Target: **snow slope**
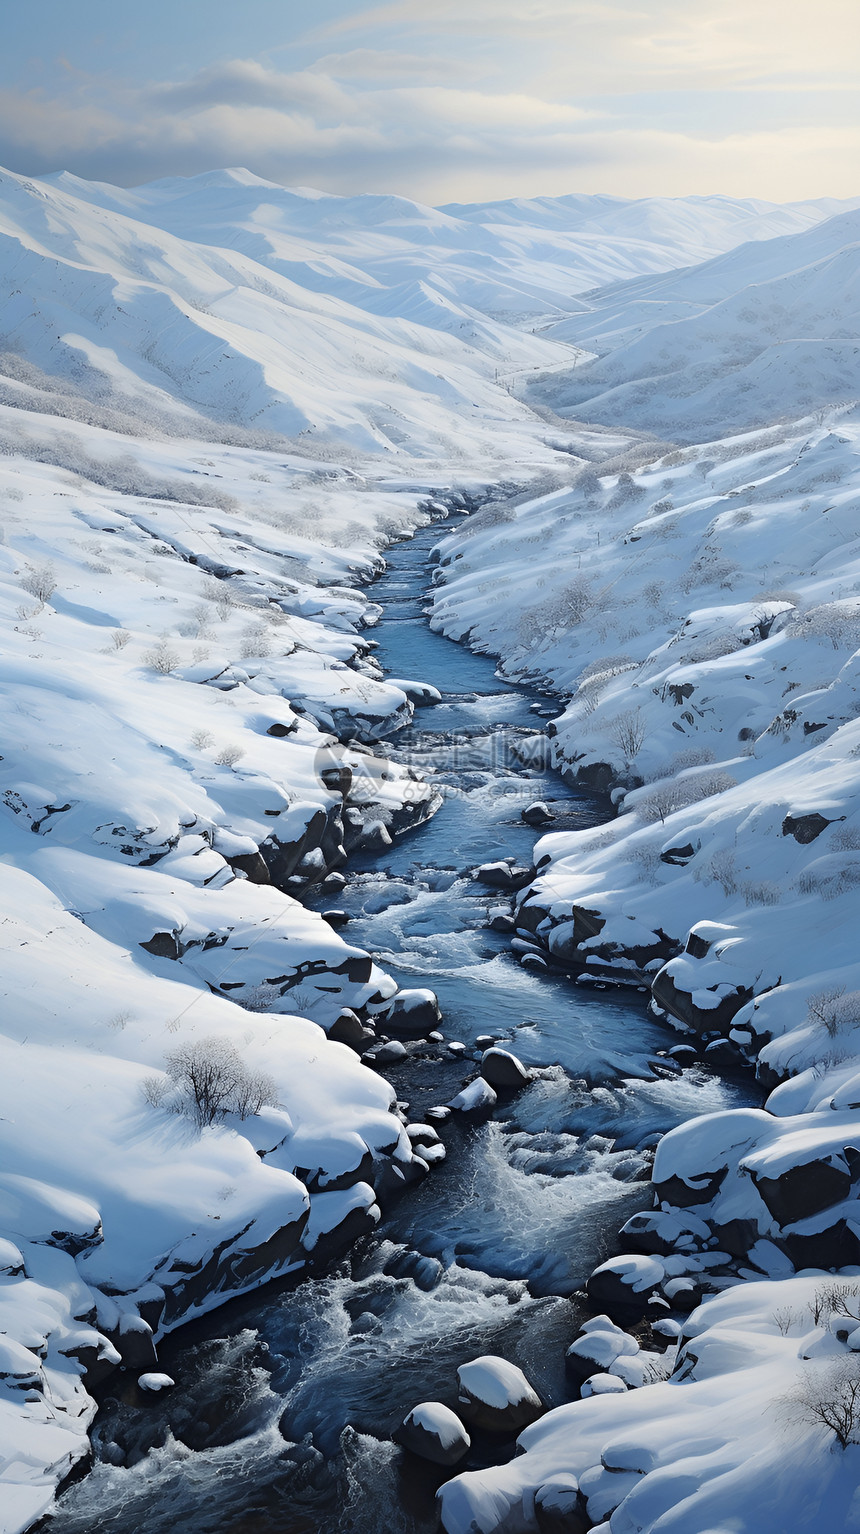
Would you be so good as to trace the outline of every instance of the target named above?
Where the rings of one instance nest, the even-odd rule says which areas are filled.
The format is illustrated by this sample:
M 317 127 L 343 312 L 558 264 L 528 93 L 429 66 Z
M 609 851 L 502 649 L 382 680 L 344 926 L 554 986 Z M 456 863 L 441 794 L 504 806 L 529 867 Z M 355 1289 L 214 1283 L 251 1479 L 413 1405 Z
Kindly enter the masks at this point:
M 536 382 L 529 397 L 578 418 L 655 431 L 685 441 L 695 441 L 801 414 L 804 410 L 854 399 L 860 391 L 860 294 L 858 287 L 860 211 L 854 208 L 802 232 L 743 246 L 700 266 L 609 287 L 587 296 L 588 312 L 547 328 L 546 333 L 601 354 L 566 376 Z
M 436 810 L 440 799 L 408 769 L 372 753 L 412 716 L 415 687 L 384 682 L 368 638 L 380 610 L 354 585 L 379 570 L 385 537 L 425 521 L 415 490 L 387 489 L 308 458 L 178 438 L 150 441 L 16 408 L 0 405 L 0 634 L 4 730 L 0 778 L 1 1021 L 0 1026 L 0 1395 L 3 1533 L 27 1528 L 49 1507 L 57 1481 L 85 1454 L 93 1404 L 85 1389 L 121 1360 L 135 1370 L 154 1368 L 153 1338 L 230 1296 L 341 1249 L 379 1218 L 378 1193 L 426 1172 L 414 1157 L 390 1087 L 348 1048 L 325 1037 L 345 1006 L 369 1020 L 398 989 L 370 958 L 301 904 L 302 893 L 342 866 L 349 848 L 389 840 Z M 235 1110 L 203 1129 L 171 1108 L 170 1055 L 215 1039 L 239 1049 L 246 1070 L 268 1078 L 267 1104 L 243 1118 Z
M 588 1400 L 550 1415 L 521 1437 L 525 1454 L 506 1468 L 458 1476 L 440 1495 L 444 1529 L 532 1534 L 542 1486 L 571 1475 L 578 1504 L 615 1533 L 730 1526 L 743 1532 L 856 1527 L 856 1422 L 844 1451 L 809 1401 L 839 1401 L 857 1388 L 856 1337 L 860 1238 L 857 1162 L 860 1062 L 860 974 L 855 953 L 860 883 L 860 701 L 857 694 L 860 419 L 856 408 L 666 454 L 583 470 L 572 490 L 477 513 L 462 532 L 440 544 L 433 623 L 483 649 L 505 652 L 504 670 L 542 682 L 567 700 L 550 728 L 553 753 L 571 779 L 612 791 L 619 817 L 598 831 L 548 833 L 536 844 L 537 878 L 521 894 L 517 920 L 524 953 L 569 968 L 581 982 L 649 987 L 653 1009 L 693 1044 L 692 1057 L 724 1067 L 750 1060 L 770 1093 L 764 1107 L 708 1115 L 663 1137 L 653 1168 L 654 1213 L 632 1219 L 621 1234 L 622 1254 L 596 1271 L 588 1287 L 594 1308 L 645 1306 L 651 1294 L 686 1337 L 666 1382 L 624 1393 L 637 1380 L 596 1377 Z M 797 1483 L 784 1475 L 787 1437 L 802 1468 Z M 676 1285 L 705 1304 L 686 1322 Z

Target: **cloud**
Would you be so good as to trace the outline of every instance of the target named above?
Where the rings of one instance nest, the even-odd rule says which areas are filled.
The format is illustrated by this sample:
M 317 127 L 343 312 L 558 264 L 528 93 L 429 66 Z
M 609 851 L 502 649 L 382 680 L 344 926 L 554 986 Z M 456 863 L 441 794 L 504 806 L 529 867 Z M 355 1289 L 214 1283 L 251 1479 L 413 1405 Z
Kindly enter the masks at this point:
M 378 51 L 358 49 L 318 59 L 313 67 L 286 72 L 268 68 L 255 60 L 228 60 L 185 79 L 137 87 L 73 75 L 54 94 L 0 90 L 0 161 L 28 175 L 65 168 L 87 177 L 130 184 L 169 175 L 191 175 L 223 165 L 244 165 L 270 181 L 313 185 L 330 192 L 394 191 L 430 202 L 602 190 L 626 196 L 719 191 L 781 199 L 854 193 L 860 134 L 852 125 L 802 123 L 792 113 L 783 124 L 739 127 L 734 112 L 709 123 L 708 133 L 638 115 L 614 99 L 584 104 L 527 85 L 477 85 L 473 69 L 464 77 L 451 70 L 443 81 L 417 69 L 411 79 L 398 68 L 386 76 Z M 559 13 L 555 0 L 534 0 L 534 24 Z M 602 25 L 603 10 L 575 3 L 578 18 Z M 667 49 L 692 48 L 686 32 L 666 42 Z M 469 0 L 469 14 L 490 13 L 483 0 Z M 507 0 L 497 0 L 502 19 L 514 13 Z
M 360 31 L 395 38 L 418 34 L 430 40 L 439 37 L 473 40 L 484 48 L 491 38 L 495 56 L 520 69 L 534 67 L 537 56 L 543 55 L 542 68 L 575 89 L 583 83 L 594 93 L 625 93 L 639 90 L 756 88 L 777 80 L 784 84 L 855 85 L 860 61 L 860 37 L 855 0 L 744 0 L 710 0 L 704 5 L 685 0 L 489 0 L 435 0 L 431 8 L 421 0 L 394 0 L 354 12 L 318 30 L 319 39 Z
M 416 80 L 448 81 L 453 78 L 470 78 L 474 72 L 472 64 L 464 59 L 457 59 L 445 54 L 413 53 L 382 49 L 358 48 L 345 52 L 324 54 L 308 67 L 315 73 L 320 72 L 329 74 L 337 79 L 352 79 L 401 83 Z

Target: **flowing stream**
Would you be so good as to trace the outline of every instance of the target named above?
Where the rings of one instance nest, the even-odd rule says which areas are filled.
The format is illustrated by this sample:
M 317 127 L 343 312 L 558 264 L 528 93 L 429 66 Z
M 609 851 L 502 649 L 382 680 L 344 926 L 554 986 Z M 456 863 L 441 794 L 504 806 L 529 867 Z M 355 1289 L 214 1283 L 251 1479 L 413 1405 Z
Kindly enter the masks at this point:
M 529 1087 L 478 1126 L 454 1116 L 440 1127 L 448 1159 L 386 1214 L 378 1231 L 327 1277 L 277 1285 L 229 1305 L 160 1345 L 161 1365 L 178 1381 L 175 1391 L 146 1401 L 121 1373 L 110 1382 L 94 1429 L 94 1470 L 64 1494 L 50 1528 L 61 1534 L 432 1534 L 434 1489 L 447 1474 L 408 1458 L 387 1437 L 411 1406 L 428 1397 L 456 1405 L 456 1366 L 483 1353 L 499 1353 L 520 1364 L 549 1405 L 567 1400 L 562 1355 L 577 1326 L 576 1290 L 608 1251 L 623 1220 L 646 1203 L 650 1151 L 660 1134 L 691 1116 L 759 1099 L 752 1083 L 724 1081 L 703 1069 L 655 1077 L 647 1061 L 671 1042 L 635 992 L 587 991 L 562 976 L 520 965 L 507 937 L 488 930 L 486 913 L 506 900 L 468 877 L 474 865 L 508 856 L 529 863 L 537 833 L 522 821 L 520 810 L 537 799 L 551 804 L 555 829 L 600 824 L 604 806 L 568 789 L 555 772 L 522 767 L 512 747 L 551 710 L 547 699 L 498 679 L 493 662 L 433 633 L 424 615 L 430 552 L 441 531 L 432 527 L 394 548 L 373 594 L 386 610 L 375 633 L 386 672 L 432 683 L 443 693 L 443 703 L 417 711 L 412 729 L 399 735 L 391 753 L 434 775 L 445 801 L 434 819 L 377 856 L 355 858 L 339 906 L 349 912 L 348 939 L 368 948 L 404 986 L 429 985 L 440 995 L 446 1039 L 465 1043 L 466 1057 L 420 1053 L 387 1074 L 416 1122 L 432 1104 L 444 1104 L 475 1071 L 475 1039 L 490 1033 L 540 1072 Z M 501 1451 L 477 1444 L 463 1469 L 486 1462 Z

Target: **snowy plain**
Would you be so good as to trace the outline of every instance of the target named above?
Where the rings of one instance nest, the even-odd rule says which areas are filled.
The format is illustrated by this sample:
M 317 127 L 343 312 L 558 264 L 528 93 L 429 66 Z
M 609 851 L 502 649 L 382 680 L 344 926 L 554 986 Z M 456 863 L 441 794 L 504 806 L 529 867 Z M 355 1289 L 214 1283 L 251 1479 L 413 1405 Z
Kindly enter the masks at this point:
M 565 198 L 432 210 L 399 198 L 331 198 L 232 171 L 134 189 L 0 174 L 0 443 L 2 682 L 3 1061 L 0 1106 L 0 1431 L 4 1534 L 26 1529 L 49 1508 L 56 1484 L 85 1453 L 94 1404 L 82 1380 L 119 1364 L 152 1370 L 153 1337 L 374 1227 L 385 1179 L 423 1176 L 385 1080 L 325 1034 L 344 1007 L 371 1015 L 396 993 L 395 981 L 301 902 L 358 847 L 384 844 L 439 807 L 431 785 L 383 753 L 413 712 L 422 679 L 385 680 L 373 658 L 372 579 L 386 545 L 462 499 L 509 487 L 441 546 L 432 623 L 563 698 L 552 749 L 571 780 L 614 792 L 621 814 L 598 832 L 549 834 L 537 846 L 538 878 L 521 896 L 522 927 L 558 961 L 601 978 L 651 984 L 661 1012 L 756 1059 L 772 1093 L 767 1110 L 717 1115 L 674 1131 L 661 1145 L 654 1179 L 694 1188 L 701 1225 L 687 1269 L 733 1221 L 742 1270 L 688 1322 L 672 1379 L 579 1402 L 529 1427 L 513 1465 L 454 1480 L 441 1501 L 446 1530 L 535 1530 L 535 1491 L 554 1473 L 588 1474 L 620 1432 L 637 1443 L 632 1462 L 604 1467 L 623 1496 L 613 1511 L 595 1482 L 593 1510 L 614 1532 L 747 1517 L 750 1466 L 738 1465 L 748 1417 L 724 1418 L 740 1389 L 766 1464 L 773 1442 L 760 1401 L 791 1388 L 810 1326 L 769 1322 L 785 1304 L 802 1319 L 823 1280 L 795 1270 L 860 1270 L 853 1187 L 860 967 L 848 961 L 857 912 L 860 590 L 856 212 L 839 205 Z M 170 1055 L 182 1046 L 224 1039 L 274 1082 L 273 1101 L 201 1128 L 169 1109 Z M 858 1448 L 839 1453 L 792 1419 L 836 1528 L 859 1525 L 847 1484 Z M 709 1448 L 687 1448 L 691 1390 Z M 803 1165 L 828 1169 L 806 1182 L 799 1216 L 790 1173 Z M 852 1348 L 825 1326 L 822 1356 Z M 811 1260 L 824 1232 L 832 1262 Z

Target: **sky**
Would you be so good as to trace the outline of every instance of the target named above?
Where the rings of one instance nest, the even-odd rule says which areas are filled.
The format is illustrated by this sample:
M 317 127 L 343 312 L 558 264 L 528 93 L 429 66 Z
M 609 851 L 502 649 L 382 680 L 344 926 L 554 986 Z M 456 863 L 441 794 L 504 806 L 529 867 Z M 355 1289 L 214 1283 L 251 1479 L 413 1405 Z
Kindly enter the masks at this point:
M 0 165 L 31 176 L 62 170 L 123 185 L 240 164 L 268 180 L 338 193 L 393 192 L 433 204 L 583 192 L 630 196 L 721 194 L 779 201 L 860 195 L 860 7 L 857 0 L 394 0 L 368 5 L 356 0 L 146 0 L 27 0 L 0 0 Z

